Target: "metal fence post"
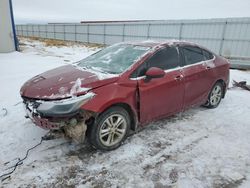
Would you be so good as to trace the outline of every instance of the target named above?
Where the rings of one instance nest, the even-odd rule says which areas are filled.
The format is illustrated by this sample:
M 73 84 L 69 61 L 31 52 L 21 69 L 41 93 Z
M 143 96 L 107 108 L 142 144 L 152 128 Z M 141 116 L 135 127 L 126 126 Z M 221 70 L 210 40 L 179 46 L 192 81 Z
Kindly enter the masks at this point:
M 41 37 L 40 32 L 40 25 L 38 25 L 38 31 L 39 35 L 38 33 L 39 37 Z
M 89 24 L 87 24 L 87 43 L 89 43 Z
M 65 34 L 66 36 L 65 31 L 65 25 L 63 25 L 63 30 L 64 38 L 63 36 L 65 42 L 66 37 Z
M 126 41 L 125 40 L 125 24 L 123 24 L 122 39 L 122 42 Z
M 49 26 L 45 25 L 45 33 L 47 39 L 48 37 L 48 33 L 47 35 L 48 31 L 48 27 Z
M 180 23 L 179 37 L 179 40 L 182 40 L 182 32 L 184 23 Z
M 103 25 L 104 32 L 103 43 L 106 44 L 106 24 Z
M 31 31 L 29 25 L 27 25 L 28 35 L 31 36 L 32 36 L 32 29 Z
M 24 29 L 25 29 L 23 24 L 22 26 L 22 36 L 26 35 L 25 34 Z
M 219 55 L 222 55 L 222 51 L 224 44 L 226 30 L 227 24 L 227 20 L 224 24 L 222 32 L 220 46 L 219 51 Z
M 53 30 L 54 34 L 53 32 L 54 36 L 54 39 L 56 39 L 56 34 L 55 27 L 55 23 L 53 26 Z
M 32 27 L 32 35 L 34 38 L 34 25 L 30 26 Z
M 23 25 L 21 25 L 22 36 L 24 36 L 23 27 Z
M 75 43 L 77 40 L 77 25 L 75 23 L 74 27 L 75 25 L 74 30 L 75 28 Z
M 151 24 L 149 22 L 147 30 L 147 39 L 151 38 L 150 37 L 150 30 Z

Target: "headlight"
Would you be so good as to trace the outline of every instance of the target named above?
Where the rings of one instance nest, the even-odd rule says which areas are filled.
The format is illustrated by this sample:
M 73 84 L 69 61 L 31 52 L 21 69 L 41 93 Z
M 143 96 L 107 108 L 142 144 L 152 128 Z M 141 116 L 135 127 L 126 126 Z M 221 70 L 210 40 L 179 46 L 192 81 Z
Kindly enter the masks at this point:
M 86 94 L 85 95 L 68 99 L 56 101 L 46 101 L 41 102 L 41 103 L 37 109 L 37 112 L 42 114 L 46 116 L 61 116 L 75 113 L 82 105 L 86 103 L 92 98 L 96 95 L 95 94 L 91 92 L 90 92 Z

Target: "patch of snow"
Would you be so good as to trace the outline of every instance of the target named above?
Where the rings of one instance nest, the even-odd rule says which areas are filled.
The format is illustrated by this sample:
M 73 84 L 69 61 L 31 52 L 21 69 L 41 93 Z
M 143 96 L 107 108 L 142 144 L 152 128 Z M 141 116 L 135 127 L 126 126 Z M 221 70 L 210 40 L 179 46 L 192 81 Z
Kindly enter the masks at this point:
M 65 42 L 66 46 L 46 46 L 46 43 L 41 41 L 24 38 L 21 37 L 20 40 L 21 45 L 21 49 L 23 53 L 33 55 L 37 55 L 41 57 L 48 57 L 51 59 L 60 60 L 64 63 L 67 64 L 71 64 L 76 62 L 87 57 L 88 56 L 100 50 L 100 48 L 90 48 L 78 43 L 70 45 Z
M 73 96 L 77 95 L 79 93 L 86 92 L 92 88 L 88 88 L 82 87 L 82 79 L 78 78 L 75 82 L 75 83 L 70 90 L 70 95 Z
M 102 80 L 115 77 L 119 76 L 119 74 L 114 74 L 103 72 L 103 70 L 101 69 L 99 69 L 95 67 L 88 68 L 84 67 L 79 67 L 81 66 L 74 65 L 75 67 L 76 68 L 82 71 L 86 71 L 92 73 L 97 76 L 98 79 L 101 80 Z
M 126 47 L 124 46 L 122 47 L 121 47 L 117 49 L 115 50 L 117 51 L 113 51 L 108 53 L 104 55 L 100 58 L 101 62 L 105 63 L 106 64 L 110 64 L 111 60 L 112 62 L 112 58 L 115 54 L 116 55 L 125 50 Z
M 210 68 L 214 68 L 215 66 L 215 65 L 214 61 L 215 57 L 214 58 L 210 60 L 204 61 L 204 65 L 210 67 Z

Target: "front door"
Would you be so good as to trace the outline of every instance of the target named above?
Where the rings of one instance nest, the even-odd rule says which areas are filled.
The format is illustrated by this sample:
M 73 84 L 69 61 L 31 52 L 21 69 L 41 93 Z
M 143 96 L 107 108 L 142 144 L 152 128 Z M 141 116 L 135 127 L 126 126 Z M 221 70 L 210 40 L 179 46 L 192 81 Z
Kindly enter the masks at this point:
M 147 122 L 165 116 L 170 115 L 177 112 L 181 110 L 182 108 L 184 89 L 184 85 L 182 79 L 180 70 L 174 70 L 176 71 L 167 72 L 164 77 L 152 79 L 151 81 L 147 82 L 143 79 L 139 80 L 140 105 L 140 112 L 141 122 Z
M 143 123 L 151 121 L 161 117 L 169 115 L 177 112 L 181 110 L 183 104 L 184 90 L 183 77 L 180 70 L 180 66 L 179 55 L 177 51 L 176 47 L 167 47 L 156 52 L 152 57 L 147 60 L 144 64 L 147 68 L 145 69 L 147 70 L 151 67 L 157 67 L 165 70 L 165 75 L 161 78 L 154 78 L 147 82 L 144 78 L 138 80 L 139 95 L 140 103 L 140 121 Z

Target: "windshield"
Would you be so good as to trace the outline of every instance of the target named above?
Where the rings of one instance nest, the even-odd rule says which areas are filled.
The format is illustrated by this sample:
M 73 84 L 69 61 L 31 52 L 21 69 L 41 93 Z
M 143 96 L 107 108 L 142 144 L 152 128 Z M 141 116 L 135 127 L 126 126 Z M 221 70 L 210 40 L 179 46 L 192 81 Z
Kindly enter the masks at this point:
M 84 59 L 79 62 L 78 66 L 88 68 L 99 71 L 104 72 L 115 74 L 121 73 L 134 63 L 135 59 L 136 60 L 148 51 L 151 48 L 142 46 L 127 44 L 118 44 L 103 49 L 96 53 Z

